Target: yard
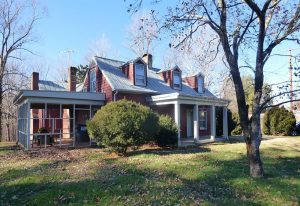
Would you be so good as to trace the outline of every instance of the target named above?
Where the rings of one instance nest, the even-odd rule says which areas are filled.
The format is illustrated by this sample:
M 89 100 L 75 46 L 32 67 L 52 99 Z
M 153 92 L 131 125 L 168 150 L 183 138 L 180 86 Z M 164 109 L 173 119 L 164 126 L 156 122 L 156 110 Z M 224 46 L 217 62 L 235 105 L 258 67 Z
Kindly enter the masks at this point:
M 91 148 L 67 150 L 63 149 L 50 149 L 27 153 L 19 150 L 11 150 L 11 144 L 5 143 L 0 143 L 0 205 L 148 205 L 246 205 L 299 205 L 300 199 L 300 137 L 287 137 L 283 138 L 268 139 L 262 142 L 261 149 L 266 174 L 266 178 L 259 180 L 248 177 L 248 167 L 245 155 L 245 144 L 237 141 L 231 144 L 227 143 L 216 143 L 195 148 L 172 150 L 164 150 L 148 147 L 135 152 L 131 152 L 127 157 L 120 157 L 107 153 L 103 149 Z

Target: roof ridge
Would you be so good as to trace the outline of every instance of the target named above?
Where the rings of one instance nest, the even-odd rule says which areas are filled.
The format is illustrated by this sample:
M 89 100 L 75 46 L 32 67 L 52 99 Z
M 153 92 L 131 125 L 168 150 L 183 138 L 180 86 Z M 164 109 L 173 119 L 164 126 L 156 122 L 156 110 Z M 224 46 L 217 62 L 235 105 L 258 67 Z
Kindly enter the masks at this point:
M 94 57 L 102 59 L 109 60 L 122 63 L 127 63 L 124 61 L 118 60 L 104 57 L 102 57 L 95 55 Z

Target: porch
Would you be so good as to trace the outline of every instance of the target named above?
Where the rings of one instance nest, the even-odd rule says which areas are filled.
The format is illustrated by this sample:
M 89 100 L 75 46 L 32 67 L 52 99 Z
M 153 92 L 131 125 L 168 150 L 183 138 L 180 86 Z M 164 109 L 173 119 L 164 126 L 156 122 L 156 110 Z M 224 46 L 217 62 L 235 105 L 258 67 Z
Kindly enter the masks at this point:
M 86 93 L 63 91 L 41 91 L 23 90 L 18 94 L 14 100 L 14 104 L 18 107 L 17 133 L 18 139 L 18 143 L 27 150 L 43 147 L 54 146 L 66 147 L 70 146 L 74 147 L 78 145 L 91 145 L 93 140 L 88 137 L 86 127 L 86 120 L 91 119 L 98 109 L 104 104 L 105 96 L 103 93 Z
M 221 139 L 228 139 L 228 126 L 227 107 L 230 101 L 223 99 L 208 97 L 195 97 L 184 95 L 177 93 L 173 93 L 171 94 L 150 96 L 147 100 L 154 110 L 155 110 L 162 114 L 166 114 L 174 118 L 178 128 L 178 146 L 180 147 L 189 144 L 199 144 L 203 143 L 214 142 Z M 216 107 L 222 109 L 222 130 L 223 134 L 220 136 L 216 136 Z

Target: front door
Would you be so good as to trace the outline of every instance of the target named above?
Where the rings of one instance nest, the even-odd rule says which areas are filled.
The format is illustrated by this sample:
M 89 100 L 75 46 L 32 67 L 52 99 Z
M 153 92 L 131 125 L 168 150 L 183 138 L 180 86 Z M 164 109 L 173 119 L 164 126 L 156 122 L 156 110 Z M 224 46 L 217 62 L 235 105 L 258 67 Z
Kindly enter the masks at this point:
M 187 137 L 193 137 L 194 130 L 193 127 L 193 112 L 192 110 L 188 110 L 187 113 Z

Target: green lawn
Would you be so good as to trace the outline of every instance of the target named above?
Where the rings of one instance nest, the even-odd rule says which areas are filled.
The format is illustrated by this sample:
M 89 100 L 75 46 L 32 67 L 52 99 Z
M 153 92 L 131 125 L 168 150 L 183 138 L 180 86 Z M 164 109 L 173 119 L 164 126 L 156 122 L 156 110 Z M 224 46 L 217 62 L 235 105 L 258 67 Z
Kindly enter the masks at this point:
M 92 148 L 69 150 L 50 149 L 27 153 L 19 150 L 12 150 L 9 144 L 0 143 L 0 205 L 148 205 L 280 205 L 299 205 L 300 199 L 300 137 L 288 137 L 263 141 L 261 147 L 266 175 L 265 179 L 253 179 L 248 176 L 248 168 L 244 143 L 219 143 L 183 150 L 161 150 L 149 147 L 131 154 L 127 157 L 120 157 L 107 153 L 102 149 Z

